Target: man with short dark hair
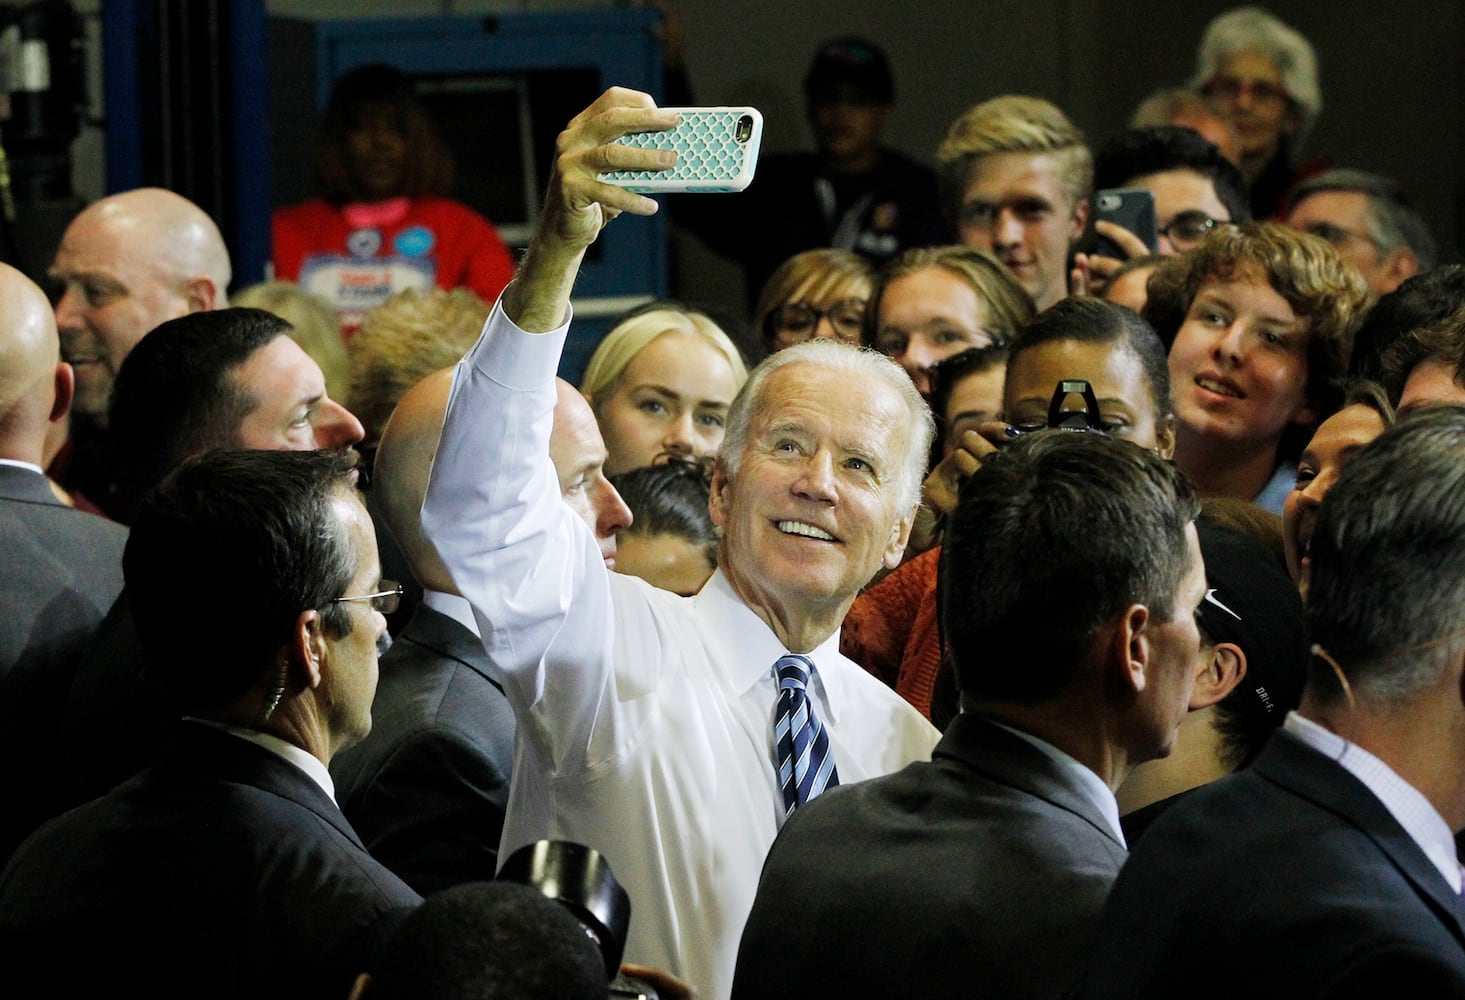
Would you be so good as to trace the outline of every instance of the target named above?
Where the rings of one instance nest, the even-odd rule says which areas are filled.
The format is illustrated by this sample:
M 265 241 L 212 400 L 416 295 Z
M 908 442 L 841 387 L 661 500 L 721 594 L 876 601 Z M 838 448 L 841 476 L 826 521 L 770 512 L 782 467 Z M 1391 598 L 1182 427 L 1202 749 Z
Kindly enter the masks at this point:
M 119 371 L 112 398 L 110 434 L 121 468 L 125 507 L 130 511 L 150 489 L 181 461 L 219 447 L 270 450 L 340 450 L 354 463 L 352 447 L 362 439 L 361 422 L 327 395 L 322 370 L 289 336 L 290 324 L 261 309 L 230 308 L 194 313 L 163 323 L 133 349 Z M 81 663 L 65 712 L 64 781 L 58 792 L 63 805 L 74 805 L 103 793 L 147 764 L 178 714 L 169 697 L 146 675 L 125 599 L 119 599 L 108 614 Z
M 371 521 L 354 489 L 351 462 L 336 453 L 216 452 L 183 466 L 151 494 L 138 513 L 123 560 L 126 585 L 139 637 L 158 681 L 188 713 L 171 743 L 147 770 L 110 793 L 47 824 L 19 849 L 0 878 L 0 969 L 17 992 L 194 994 L 202 988 L 221 996 L 344 996 L 356 972 L 369 963 L 386 917 L 420 898 L 370 857 L 334 802 L 327 765 L 337 752 L 366 735 L 377 678 L 376 645 L 399 590 L 381 576 Z
M 1307 615 L 1313 651 L 1302 701 L 1251 767 L 1197 791 L 1159 818 L 1137 845 L 1109 897 L 1083 996 L 1087 998 L 1284 996 L 1289 997 L 1465 996 L 1465 915 L 1454 833 L 1465 827 L 1465 581 L 1465 412 L 1451 406 L 1417 414 L 1388 430 L 1355 457 L 1322 502 L 1311 541 Z
M 375 972 L 360 975 L 350 1000 L 449 1000 L 607 1000 L 606 970 L 595 941 L 568 907 L 533 887 L 506 882 L 479 882 L 464 884 L 434 894 L 405 919 L 382 950 L 382 959 Z
M 347 448 L 363 440 L 361 423 L 339 403 L 329 398 L 319 366 L 290 338 L 290 323 L 265 310 L 237 307 L 193 314 L 161 324 L 131 352 L 118 373 L 109 412 L 114 454 L 129 505 L 185 458 L 222 446 L 264 450 L 307 450 Z
M 1190 129 L 1176 125 L 1127 129 L 1104 145 L 1094 157 L 1094 190 L 1137 188 L 1149 191 L 1154 199 L 1157 244 L 1154 253 L 1173 257 L 1196 247 L 1217 224 L 1248 221 L 1251 217 L 1247 192 L 1241 172 L 1206 140 Z M 1152 253 L 1139 234 L 1134 234 L 1109 220 L 1095 221 L 1095 234 L 1107 238 L 1132 258 Z M 1122 264 L 1117 259 L 1090 253 L 1085 256 L 1091 289 L 1102 290 Z
M 771 849 L 739 950 L 733 997 L 1060 997 L 1076 983 L 1106 894 L 1126 855 L 1114 790 L 1139 763 L 1170 753 L 1191 696 L 1199 639 L 1194 613 L 1207 588 L 1193 520 L 1198 507 L 1191 485 L 1167 462 L 1132 444 L 1101 434 L 1039 430 L 986 457 L 962 492 L 945 539 L 938 596 L 943 632 L 961 693 L 961 709 L 928 762 L 831 792 L 791 819 Z
M 1442 320 L 1404 333 L 1384 350 L 1381 363 L 1383 385 L 1390 401 L 1401 416 L 1418 409 L 1435 406 L 1465 404 L 1465 306 Z
M 1408 201 L 1395 180 L 1359 169 L 1331 169 L 1301 181 L 1292 191 L 1286 223 L 1329 241 L 1344 260 L 1357 268 L 1376 297 L 1393 291 L 1407 278 L 1435 267 L 1435 241 L 1423 217 Z

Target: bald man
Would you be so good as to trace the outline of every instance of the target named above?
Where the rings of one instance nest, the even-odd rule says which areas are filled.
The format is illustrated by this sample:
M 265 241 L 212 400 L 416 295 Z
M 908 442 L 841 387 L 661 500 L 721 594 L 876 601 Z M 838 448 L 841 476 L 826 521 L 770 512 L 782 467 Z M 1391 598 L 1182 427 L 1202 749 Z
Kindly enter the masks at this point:
M 74 367 L 76 386 L 70 448 L 54 434 L 50 450 L 61 454 L 51 469 L 82 506 L 110 512 L 114 502 L 105 433 L 111 386 L 124 359 L 146 334 L 163 322 L 189 313 L 225 307 L 231 275 L 230 257 L 216 224 L 198 206 L 178 194 L 159 188 L 141 188 L 112 195 L 91 204 L 74 218 L 64 233 L 49 273 L 58 293 L 55 315 L 64 357 Z
M 0 860 L 50 811 L 46 803 L 50 755 L 46 729 L 54 723 L 84 645 L 122 588 L 121 555 L 127 532 L 119 526 L 63 505 L 54 495 L 40 465 L 49 428 L 66 419 L 73 392 L 72 368 L 61 360 L 56 326 L 46 294 L 18 271 L 0 263 L 0 552 L 4 552 L 0 586 L 0 756 Z
M 463 882 L 489 880 L 495 875 L 513 754 L 514 717 L 497 672 L 485 655 L 474 616 L 433 548 L 422 536 L 420 514 L 452 384 L 453 369 L 444 369 L 419 383 L 402 398 L 385 428 L 376 456 L 372 490 L 376 509 L 423 588 L 423 601 L 382 659 L 371 732 L 363 742 L 337 756 L 330 765 L 339 803 L 371 854 L 424 896 Z M 631 522 L 630 512 L 603 472 L 606 450 L 590 407 L 577 390 L 560 379 L 550 449 L 564 500 L 595 533 L 608 566 L 614 562 L 615 534 Z
M 82 211 L 66 228 L 49 274 L 61 290 L 55 313 L 65 355 L 77 373 L 76 413 L 105 424 L 109 391 L 119 366 L 138 341 L 160 323 L 187 313 L 225 307 L 231 269 L 228 253 L 216 224 L 197 206 L 182 196 L 160 188 L 142 188 L 102 198 Z

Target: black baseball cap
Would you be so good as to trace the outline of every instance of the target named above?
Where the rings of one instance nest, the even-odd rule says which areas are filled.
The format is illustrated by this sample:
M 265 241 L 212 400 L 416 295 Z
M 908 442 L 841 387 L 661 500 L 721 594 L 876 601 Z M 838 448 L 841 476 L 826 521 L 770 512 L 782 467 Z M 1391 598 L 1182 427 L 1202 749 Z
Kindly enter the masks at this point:
M 1234 643 L 1246 654 L 1247 673 L 1226 700 L 1239 713 L 1258 722 L 1279 726 L 1287 713 L 1299 704 L 1306 676 L 1308 640 L 1303 607 L 1297 589 L 1280 560 L 1260 542 L 1228 528 L 1201 520 L 1196 524 L 1206 572 L 1208 591 L 1197 612 L 1202 629 L 1212 643 Z
M 826 42 L 817 52 L 804 82 L 805 95 L 812 103 L 836 93 L 841 87 L 851 87 L 874 103 L 888 104 L 894 101 L 894 83 L 888 60 L 883 50 L 868 40 L 856 37 L 844 37 Z

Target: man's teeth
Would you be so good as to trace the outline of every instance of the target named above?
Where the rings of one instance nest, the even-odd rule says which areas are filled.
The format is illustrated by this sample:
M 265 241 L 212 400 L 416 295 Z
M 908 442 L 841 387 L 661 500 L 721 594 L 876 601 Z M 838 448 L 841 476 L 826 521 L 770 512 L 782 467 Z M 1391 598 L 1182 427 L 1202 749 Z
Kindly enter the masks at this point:
M 783 532 L 826 541 L 835 541 L 834 536 L 814 526 L 795 521 L 782 521 L 777 524 L 778 529 Z

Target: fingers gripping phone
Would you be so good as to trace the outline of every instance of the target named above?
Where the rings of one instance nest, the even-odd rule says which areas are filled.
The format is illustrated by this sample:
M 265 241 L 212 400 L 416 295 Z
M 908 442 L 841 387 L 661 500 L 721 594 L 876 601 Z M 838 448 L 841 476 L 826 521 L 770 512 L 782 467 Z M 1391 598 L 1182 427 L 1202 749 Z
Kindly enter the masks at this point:
M 752 107 L 702 107 L 698 108 L 674 108 L 681 116 L 679 124 L 670 130 L 629 134 L 615 141 L 638 148 L 671 149 L 678 154 L 677 164 L 669 170 L 612 171 L 600 173 L 599 179 L 644 194 L 688 192 L 693 193 L 735 192 L 744 190 L 754 177 L 763 127 L 762 115 Z
M 1103 189 L 1095 193 L 1093 201 L 1095 221 L 1108 221 L 1123 227 L 1144 242 L 1150 253 L 1155 253 L 1158 247 L 1157 224 L 1154 195 L 1145 188 Z M 1095 253 L 1123 260 L 1130 255 L 1107 237 L 1096 236 Z

